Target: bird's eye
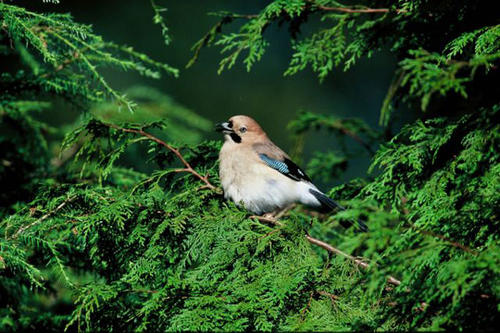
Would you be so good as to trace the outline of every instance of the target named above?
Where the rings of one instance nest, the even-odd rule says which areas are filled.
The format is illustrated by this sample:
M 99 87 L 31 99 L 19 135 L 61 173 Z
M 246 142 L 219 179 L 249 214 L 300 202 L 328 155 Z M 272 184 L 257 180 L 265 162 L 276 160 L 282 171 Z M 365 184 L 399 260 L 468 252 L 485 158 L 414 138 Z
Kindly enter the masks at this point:
M 241 127 L 240 130 L 241 133 L 245 133 L 247 130 L 247 128 L 245 127 Z

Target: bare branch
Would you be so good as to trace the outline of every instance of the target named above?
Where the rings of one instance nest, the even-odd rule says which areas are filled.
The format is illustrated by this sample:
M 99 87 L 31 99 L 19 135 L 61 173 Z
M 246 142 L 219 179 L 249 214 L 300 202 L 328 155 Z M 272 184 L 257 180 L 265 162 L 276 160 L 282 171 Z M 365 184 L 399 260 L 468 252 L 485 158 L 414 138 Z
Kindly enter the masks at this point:
M 325 296 L 330 298 L 332 302 L 332 303 L 336 302 L 334 301 L 340 298 L 338 296 L 325 291 L 320 291 L 322 290 L 316 292 L 321 296 Z
M 163 146 L 175 154 L 177 157 L 185 167 L 185 168 L 173 170 L 176 172 L 186 172 L 190 173 L 205 183 L 204 187 L 217 192 L 219 191 L 217 187 L 210 183 L 208 179 L 208 175 L 203 176 L 193 169 L 191 165 L 187 162 L 178 149 L 177 149 L 156 137 L 151 134 L 146 132 L 141 129 L 137 129 L 123 128 L 114 124 L 106 123 L 102 123 L 109 127 L 125 132 L 138 134 L 147 138 Z
M 357 9 L 349 7 L 330 7 L 324 6 L 318 5 L 320 6 L 315 6 L 316 8 L 321 10 L 324 11 L 332 11 L 348 13 L 385 13 L 394 12 L 398 14 L 404 13 L 408 13 L 408 11 L 406 10 L 400 9 L 378 8 L 369 8 Z
M 76 196 L 71 196 L 66 199 L 54 209 L 50 211 L 44 215 L 40 218 L 30 224 L 20 227 L 17 231 L 11 238 L 14 239 L 16 238 L 22 233 L 28 229 L 42 222 L 55 213 L 62 209 L 66 204 L 70 202 L 76 198 Z

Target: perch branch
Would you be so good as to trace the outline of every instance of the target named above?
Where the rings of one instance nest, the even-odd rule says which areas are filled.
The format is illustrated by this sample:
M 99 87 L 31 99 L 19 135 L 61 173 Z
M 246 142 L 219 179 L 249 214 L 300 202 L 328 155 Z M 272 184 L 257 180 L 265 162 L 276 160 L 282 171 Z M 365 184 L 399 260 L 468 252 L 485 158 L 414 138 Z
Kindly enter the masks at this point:
M 204 176 L 201 175 L 195 170 L 192 167 L 185 159 L 179 150 L 168 144 L 162 140 L 145 131 L 141 129 L 137 129 L 125 128 L 112 124 L 108 123 L 104 123 L 106 126 L 125 132 L 138 134 L 147 138 L 163 146 L 169 150 L 174 153 L 184 166 L 184 168 L 173 170 L 176 172 L 185 172 L 190 173 L 205 183 L 204 187 L 214 191 L 218 191 L 217 187 L 210 183 L 208 179 L 208 174 Z

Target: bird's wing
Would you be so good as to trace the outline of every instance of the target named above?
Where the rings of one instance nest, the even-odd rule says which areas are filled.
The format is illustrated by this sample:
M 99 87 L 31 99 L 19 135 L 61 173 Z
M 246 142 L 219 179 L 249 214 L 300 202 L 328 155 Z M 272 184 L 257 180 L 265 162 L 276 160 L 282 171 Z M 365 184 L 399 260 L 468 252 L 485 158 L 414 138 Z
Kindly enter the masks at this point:
M 257 144 L 253 146 L 259 157 L 265 164 L 274 169 L 278 171 L 282 174 L 294 180 L 299 181 L 304 180 L 310 182 L 311 180 L 301 168 L 299 167 L 292 161 L 289 158 L 284 152 L 272 143 L 267 143 L 265 144 Z

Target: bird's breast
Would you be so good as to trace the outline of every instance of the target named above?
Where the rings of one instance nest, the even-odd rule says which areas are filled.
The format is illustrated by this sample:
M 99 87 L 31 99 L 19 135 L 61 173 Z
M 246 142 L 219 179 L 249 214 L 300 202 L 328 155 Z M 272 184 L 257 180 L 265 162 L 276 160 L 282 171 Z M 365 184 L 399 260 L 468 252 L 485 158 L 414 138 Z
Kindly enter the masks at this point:
M 222 186 L 225 191 L 226 195 L 232 194 L 237 196 L 242 194 L 238 193 L 247 191 L 262 181 L 262 172 L 261 167 L 258 162 L 253 160 L 246 154 L 237 151 L 230 154 L 225 155 L 221 151 L 219 173 Z
M 259 214 L 276 210 L 296 201 L 296 182 L 283 175 L 261 162 L 258 157 L 254 152 L 241 149 L 236 150 L 226 149 L 222 148 L 220 156 L 219 174 L 225 197 L 232 200 L 236 203 L 242 205 L 247 209 L 255 213 Z

